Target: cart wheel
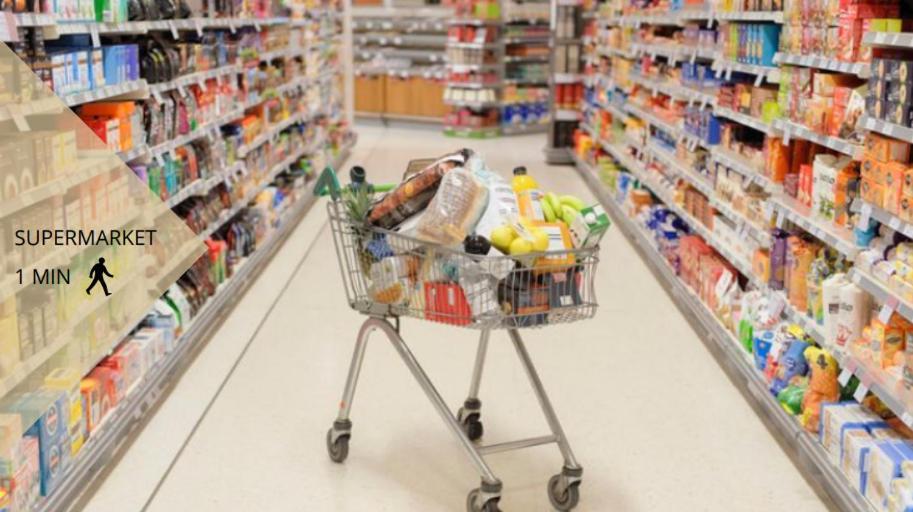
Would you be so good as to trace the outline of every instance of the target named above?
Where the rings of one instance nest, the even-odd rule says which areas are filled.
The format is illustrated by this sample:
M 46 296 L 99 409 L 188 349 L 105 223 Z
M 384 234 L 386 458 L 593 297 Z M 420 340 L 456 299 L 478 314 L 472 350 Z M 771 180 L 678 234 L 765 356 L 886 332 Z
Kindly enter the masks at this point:
M 470 492 L 467 498 L 467 512 L 501 512 L 501 510 L 498 506 L 498 504 L 500 497 L 491 498 L 481 506 L 478 502 L 481 497 L 481 492 L 479 489 L 475 489 Z
M 562 512 L 570 511 L 578 505 L 579 501 L 579 488 L 580 482 L 579 480 L 569 485 L 564 485 L 564 476 L 560 474 L 554 476 L 549 480 L 548 487 L 548 493 L 549 499 L 553 507 Z
M 338 463 L 343 463 L 347 458 L 349 451 L 349 435 L 343 435 L 337 438 L 335 442 L 332 441 L 333 437 L 333 428 L 327 431 L 327 438 L 326 440 L 328 453 L 332 461 Z
M 461 425 L 464 432 L 471 441 L 475 441 L 481 438 L 484 432 L 484 428 L 480 418 L 480 413 L 470 413 L 464 417 L 464 410 L 462 407 L 458 413 L 457 417 L 462 418 Z

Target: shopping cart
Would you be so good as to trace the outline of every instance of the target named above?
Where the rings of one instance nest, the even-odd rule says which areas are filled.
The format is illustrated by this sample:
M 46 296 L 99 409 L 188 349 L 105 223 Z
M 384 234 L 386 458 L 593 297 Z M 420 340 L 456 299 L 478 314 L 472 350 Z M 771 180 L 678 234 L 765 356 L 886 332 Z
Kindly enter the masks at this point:
M 553 507 L 567 512 L 577 506 L 582 473 L 518 330 L 592 318 L 597 307 L 593 282 L 598 259 L 598 248 L 558 251 L 513 257 L 479 257 L 350 220 L 334 172 L 328 168 L 320 181 L 327 184 L 332 198 L 328 204 L 329 220 L 349 305 L 366 316 L 358 335 L 338 415 L 326 438 L 330 458 L 340 464 L 347 458 L 352 431 L 350 412 L 368 338 L 375 329 L 385 333 L 481 476 L 481 486 L 468 494 L 467 512 L 497 512 L 502 486 L 483 456 L 556 442 L 564 458 L 564 469 L 549 480 L 547 490 Z M 474 444 L 484 435 L 478 394 L 491 331 L 505 328 L 531 383 L 550 428 L 549 435 L 490 445 Z M 412 317 L 481 331 L 467 399 L 454 416 L 400 335 L 400 317 Z

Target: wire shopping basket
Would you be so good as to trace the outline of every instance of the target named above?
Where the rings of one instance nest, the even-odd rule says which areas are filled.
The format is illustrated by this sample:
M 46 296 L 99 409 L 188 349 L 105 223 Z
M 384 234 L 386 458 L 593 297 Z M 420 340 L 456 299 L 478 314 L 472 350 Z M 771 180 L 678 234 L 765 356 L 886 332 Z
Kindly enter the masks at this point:
M 348 300 L 353 309 L 367 315 L 390 317 L 411 317 L 458 326 L 483 329 L 540 327 L 545 325 L 570 322 L 591 318 L 596 310 L 594 279 L 598 258 L 598 247 L 527 254 L 520 256 L 477 256 L 350 220 L 340 199 L 329 201 L 327 206 L 331 230 Z
M 350 219 L 334 170 L 326 169 L 314 189 L 319 194 L 333 196 L 327 205 L 330 227 L 348 301 L 353 309 L 367 316 L 359 332 L 337 418 L 327 433 L 326 441 L 330 459 L 340 464 L 347 459 L 352 431 L 351 408 L 369 334 L 377 329 L 385 333 L 479 473 L 482 484 L 467 495 L 466 512 L 499 512 L 502 484 L 485 460 L 486 455 L 554 443 L 560 450 L 565 463 L 561 471 L 550 479 L 547 486 L 549 502 L 559 511 L 571 511 L 578 503 L 582 472 L 518 330 L 592 318 L 597 308 L 594 286 L 599 247 L 532 253 L 516 256 L 476 255 Z M 478 444 L 483 434 L 479 389 L 491 330 L 505 329 L 528 376 L 551 432 L 547 435 L 488 445 Z M 458 327 L 475 328 L 481 331 L 467 398 L 454 416 L 400 335 L 399 317 L 411 317 Z

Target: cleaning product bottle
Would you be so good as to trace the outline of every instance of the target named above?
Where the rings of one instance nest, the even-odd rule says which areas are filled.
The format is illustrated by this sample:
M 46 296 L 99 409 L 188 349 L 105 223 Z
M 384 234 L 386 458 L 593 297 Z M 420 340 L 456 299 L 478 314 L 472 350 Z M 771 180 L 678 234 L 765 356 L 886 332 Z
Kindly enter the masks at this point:
M 544 194 L 539 190 L 537 181 L 527 174 L 526 167 L 520 167 L 516 167 L 513 171 L 512 187 L 516 196 L 520 215 L 530 220 L 537 221 L 543 221 L 547 220 L 540 202 Z

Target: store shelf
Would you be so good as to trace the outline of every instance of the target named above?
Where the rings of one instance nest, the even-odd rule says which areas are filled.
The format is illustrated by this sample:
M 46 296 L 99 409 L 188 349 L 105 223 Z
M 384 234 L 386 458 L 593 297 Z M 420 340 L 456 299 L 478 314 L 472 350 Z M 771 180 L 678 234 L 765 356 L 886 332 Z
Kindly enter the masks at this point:
M 35 205 L 45 200 L 65 193 L 74 186 L 88 181 L 98 176 L 106 174 L 120 166 L 121 162 L 105 151 L 98 152 L 86 152 L 72 164 L 67 174 L 54 180 L 37 186 L 21 193 L 16 197 L 0 201 L 0 218 L 8 218 L 13 214 L 24 209 Z M 0 292 L 0 298 L 5 296 Z
M 859 251 L 850 230 L 841 228 L 817 219 L 812 214 L 810 208 L 787 196 L 781 194 L 768 198 L 767 203 L 780 217 L 787 219 L 791 222 L 828 245 L 834 248 L 852 260 Z M 780 226 L 781 220 L 777 219 L 777 225 Z
M 148 98 L 149 92 L 146 80 L 140 79 L 134 81 L 130 81 L 119 84 L 107 86 L 94 90 L 65 95 L 61 97 L 64 103 L 70 107 L 86 103 L 98 101 L 129 97 L 132 99 L 143 99 Z
M 767 389 L 766 381 L 753 366 L 734 335 L 719 323 L 714 315 L 678 277 L 656 249 L 654 242 L 636 223 L 627 216 L 606 190 L 593 169 L 578 160 L 577 167 L 579 173 L 609 213 L 616 225 L 636 249 L 660 281 L 684 315 L 693 325 L 722 368 L 730 375 L 735 383 L 745 383 L 744 392 L 760 416 L 766 419 L 768 425 L 783 441 L 781 445 L 795 456 L 795 461 L 807 470 L 803 474 L 820 484 L 841 510 L 849 511 L 871 511 L 871 507 L 861 495 L 853 489 L 840 470 L 832 464 L 822 446 L 800 427 L 795 417 L 789 416 Z
M 216 132 L 220 126 L 236 120 L 242 117 L 244 112 L 242 109 L 236 109 L 225 114 L 200 126 L 195 130 L 189 133 L 175 137 L 163 143 L 151 147 L 145 148 L 142 152 L 137 154 L 134 158 L 139 158 L 147 155 L 152 158 L 160 158 L 166 154 L 172 153 L 178 148 L 205 136 L 217 137 Z
M 505 85 L 501 82 L 489 82 L 485 83 L 475 82 L 446 82 L 447 87 L 465 88 L 472 89 L 491 89 L 500 88 Z
M 778 130 L 772 125 L 764 122 L 756 118 L 728 108 L 717 105 L 714 108 L 715 115 L 726 118 L 748 127 L 752 128 L 770 136 L 778 136 Z
M 505 63 L 530 62 L 538 62 L 545 63 L 549 61 L 549 55 L 537 55 L 519 56 L 515 56 L 505 55 L 503 58 Z
M 292 125 L 309 119 L 311 116 L 306 113 L 300 113 L 272 126 L 268 128 L 266 132 L 256 138 L 249 144 L 238 148 L 238 154 L 239 158 L 243 158 L 249 152 L 257 146 L 261 145 Z M 286 167 L 302 156 L 314 151 L 313 145 L 303 148 L 299 148 L 278 164 L 274 166 L 268 174 L 272 176 L 279 173 Z M 317 141 L 322 145 L 323 141 L 321 136 Z
M 654 141 L 649 141 L 646 147 L 648 153 L 659 160 L 668 168 L 707 197 L 711 205 L 721 214 L 737 225 L 739 232 L 750 236 L 759 242 L 761 246 L 766 247 L 770 245 L 770 236 L 765 229 L 750 222 L 740 213 L 735 210 L 732 206 L 718 198 L 712 185 L 709 181 L 699 175 L 694 171 L 681 165 L 680 160 L 670 151 L 663 148 Z M 708 234 L 705 238 L 714 238 L 712 234 Z M 728 247 L 724 251 L 731 252 Z
M 790 138 L 798 138 L 810 141 L 833 150 L 852 157 L 857 160 L 861 159 L 864 149 L 861 144 L 856 144 L 840 138 L 824 135 L 815 132 L 800 124 L 784 119 L 779 119 L 774 122 L 774 127 L 784 133 L 783 139 L 786 144 Z
M 498 25 L 502 25 L 504 21 L 500 19 L 491 19 L 469 18 L 453 18 L 448 20 L 448 24 L 452 26 L 455 25 L 479 26 Z
M 884 47 L 904 48 L 908 49 L 913 48 L 913 33 L 909 32 L 876 32 L 868 31 L 863 34 L 863 38 L 862 42 L 871 46 Z
M 714 62 L 714 67 L 717 78 L 725 76 L 727 80 L 730 79 L 733 72 L 748 74 L 756 76 L 756 84 L 760 85 L 761 81 L 765 80 L 770 83 L 778 83 L 780 79 L 780 71 L 778 67 L 749 64 L 741 63 L 718 57 Z
M 463 73 L 477 71 L 498 70 L 502 68 L 501 64 L 492 63 L 488 64 L 469 64 L 447 63 L 446 67 L 450 70 L 456 73 Z
M 501 129 L 501 133 L 504 135 L 514 135 L 534 133 L 543 133 L 548 131 L 549 125 L 545 123 L 538 123 L 536 124 L 502 124 Z
M 709 147 L 700 138 L 688 133 L 683 129 L 647 111 L 641 107 L 628 101 L 624 106 L 628 112 L 638 117 L 652 126 L 660 129 L 680 141 L 685 141 L 692 149 L 698 146 Z
M 645 24 L 652 25 L 680 25 L 688 21 L 709 19 L 711 15 L 711 11 L 702 9 L 683 9 L 681 10 L 656 13 L 630 14 L 619 16 L 618 21 L 621 25 L 638 27 Z
M 859 122 L 859 126 L 871 131 L 875 131 L 884 135 L 908 142 L 913 143 L 913 128 L 903 126 L 888 122 L 865 115 L 863 115 Z
M 783 65 L 789 65 L 813 68 L 838 72 L 839 73 L 852 74 L 862 78 L 868 78 L 870 75 L 870 66 L 868 63 L 846 62 L 815 55 L 797 55 L 785 53 L 777 53 L 774 57 L 774 62 Z
M 580 120 L 581 116 L 581 112 L 575 109 L 557 108 L 554 115 L 556 121 L 576 121 Z
M 354 51 L 355 55 L 364 60 L 369 60 L 373 58 L 380 57 L 387 59 L 397 59 L 395 58 L 423 61 L 435 63 L 438 62 L 442 63 L 446 62 L 446 56 L 443 52 L 414 49 L 396 48 L 384 48 L 382 49 L 368 51 L 364 50 Z
M 668 168 L 688 182 L 704 195 L 710 197 L 714 195 L 713 185 L 704 178 L 699 176 L 692 170 L 682 165 L 680 161 L 673 152 L 662 147 L 656 141 L 649 141 L 646 146 L 646 152 L 659 160 Z
M 624 49 L 612 47 L 599 46 L 597 49 L 597 54 L 602 56 L 611 57 L 617 57 L 631 60 L 637 57 L 634 52 L 629 49 Z
M 612 114 L 613 118 L 624 121 L 629 120 L 629 114 L 623 105 L 617 105 L 611 102 L 598 102 L 589 104 L 593 108 L 598 108 L 607 111 Z
M 737 172 L 757 183 L 766 191 L 772 193 L 779 192 L 782 188 L 767 177 L 763 175 L 762 170 L 756 168 L 739 156 L 719 146 L 713 146 L 710 151 L 712 159 L 716 162 L 721 164 L 732 170 Z
M 732 11 L 728 12 L 722 11 L 713 11 L 709 17 L 716 20 L 753 22 L 768 21 L 781 24 L 784 22 L 783 11 Z
M 654 58 L 658 56 L 664 57 L 671 61 L 693 61 L 699 58 L 709 60 L 713 60 L 715 56 L 715 50 L 711 48 L 690 47 L 685 45 L 638 43 L 631 43 L 629 47 L 637 54 L 649 54 Z
M 584 76 L 578 73 L 555 73 L 551 76 L 555 84 L 570 84 L 579 82 L 583 80 Z
M 492 138 L 500 135 L 500 127 L 495 126 L 491 127 L 475 128 L 452 126 L 444 126 L 444 134 L 449 136 L 479 139 Z
M 442 34 L 438 35 L 432 34 L 402 34 L 398 35 L 378 34 L 355 34 L 352 41 L 361 45 L 376 44 L 382 46 L 390 45 L 395 46 L 436 47 L 442 48 L 448 44 L 447 36 Z
M 547 36 L 530 36 L 508 37 L 504 37 L 502 40 L 504 44 L 511 45 L 519 44 L 538 45 L 544 45 L 549 43 L 551 37 Z
M 115 459 L 125 437 L 143 420 L 147 412 L 164 397 L 170 387 L 180 376 L 206 342 L 213 329 L 220 324 L 237 303 L 237 299 L 247 288 L 267 265 L 275 253 L 299 222 L 316 202 L 316 198 L 310 193 L 313 189 L 313 182 L 305 191 L 305 195 L 289 208 L 276 231 L 260 245 L 251 257 L 241 264 L 231 279 L 221 285 L 214 296 L 210 298 L 176 342 L 174 350 L 138 383 L 131 393 L 126 396 L 92 434 L 69 469 L 63 476 L 58 488 L 40 504 L 38 511 L 43 512 L 54 512 L 68 509 L 102 473 L 99 469 Z M 348 155 L 349 148 L 345 148 L 336 161 L 333 168 L 338 168 Z
M 500 42 L 463 42 L 450 40 L 446 40 L 446 46 L 450 48 L 480 49 L 497 49 L 504 45 Z
M 148 86 L 150 93 L 161 93 L 181 87 L 187 87 L 194 84 L 202 84 L 211 79 L 219 79 L 227 76 L 239 74 L 242 69 L 240 65 L 235 64 L 231 65 L 227 65 L 208 70 L 200 71 L 188 74 L 167 82 L 152 84 Z
M 130 34 L 139 35 L 157 31 L 169 31 L 176 33 L 183 31 L 194 31 L 199 34 L 206 29 L 235 29 L 243 27 L 253 27 L 258 29 L 262 26 L 290 24 L 299 24 L 300 20 L 284 17 L 256 18 L 249 17 L 239 18 L 219 18 L 197 17 L 182 19 L 141 21 L 103 22 L 59 19 L 49 14 L 20 13 L 12 15 L 17 27 L 44 27 L 52 29 L 44 38 L 49 39 L 57 39 L 60 35 L 75 34 L 91 34 L 93 39 L 99 35 L 123 35 Z M 307 13 L 313 16 L 326 14 L 317 10 L 312 10 Z
M 712 105 L 716 103 L 716 98 L 711 94 L 705 93 L 665 80 L 660 80 L 646 77 L 636 73 L 631 73 L 628 78 L 633 82 L 656 93 L 662 93 L 675 99 L 688 102 L 692 104 L 698 103 L 702 105 Z
M 851 206 L 851 211 L 856 212 L 860 212 L 862 217 L 866 217 L 876 220 L 883 225 L 910 238 L 913 238 L 913 223 L 904 221 L 895 215 L 881 208 L 863 201 L 859 198 L 856 198 Z
M 400 121 L 422 123 L 441 124 L 443 121 L 441 117 L 435 117 L 401 114 L 389 113 L 367 112 L 355 111 L 355 118 L 371 119 L 375 119 L 383 121 Z
M 496 108 L 500 106 L 500 103 L 496 101 L 485 101 L 481 102 L 477 101 L 461 100 L 455 100 L 445 99 L 444 103 L 451 106 L 466 107 L 475 109 L 479 109 Z

